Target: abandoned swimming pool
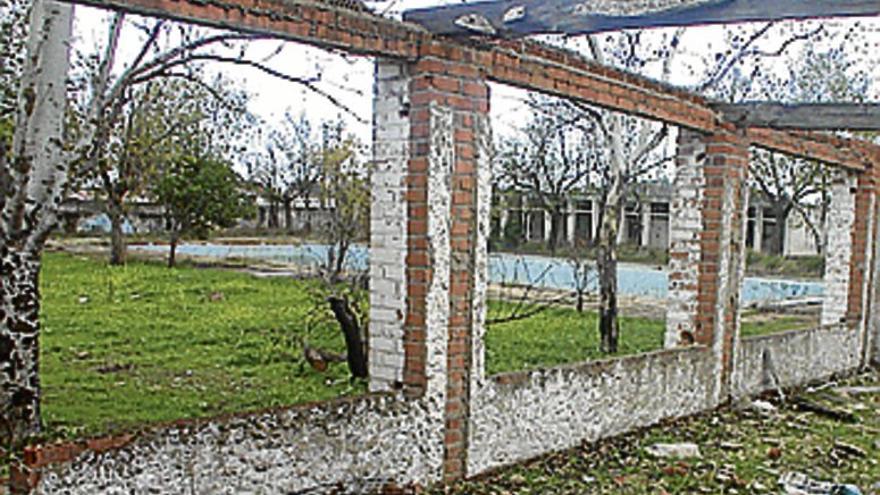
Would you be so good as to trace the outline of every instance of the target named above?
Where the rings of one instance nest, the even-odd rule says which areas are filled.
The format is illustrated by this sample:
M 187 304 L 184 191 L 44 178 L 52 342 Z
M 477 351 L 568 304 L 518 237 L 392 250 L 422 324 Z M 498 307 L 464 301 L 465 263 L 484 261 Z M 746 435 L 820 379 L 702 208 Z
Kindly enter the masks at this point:
M 574 289 L 577 272 L 573 263 L 567 259 L 541 256 L 503 253 L 491 253 L 490 258 L 490 281 L 497 283 L 527 284 L 542 288 L 559 289 Z M 180 244 L 178 254 L 218 258 L 246 258 L 286 263 L 301 266 L 316 266 L 326 259 L 328 246 L 319 244 L 279 245 L 236 245 L 213 243 Z M 823 284 L 817 281 L 746 277 L 740 299 L 745 304 L 789 299 L 821 296 L 824 292 Z M 618 270 L 618 284 L 620 293 L 626 295 L 666 298 L 668 286 L 667 272 L 663 267 L 621 263 Z M 358 245 L 352 247 L 346 263 L 350 269 L 363 269 L 368 265 L 369 253 L 366 247 Z M 169 246 L 160 244 L 131 245 L 131 249 L 155 252 L 166 252 Z M 579 281 L 590 291 L 595 291 L 598 286 L 594 270 Z

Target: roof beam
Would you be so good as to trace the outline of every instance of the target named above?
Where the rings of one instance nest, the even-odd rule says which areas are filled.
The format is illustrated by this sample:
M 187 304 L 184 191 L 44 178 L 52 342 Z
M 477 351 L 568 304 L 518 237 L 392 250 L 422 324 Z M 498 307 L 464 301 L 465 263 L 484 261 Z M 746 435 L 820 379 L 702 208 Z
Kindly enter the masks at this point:
M 148 16 L 152 16 L 217 28 L 270 36 L 289 41 L 300 42 L 327 49 L 336 49 L 357 55 L 394 57 L 412 60 L 418 57 L 418 46 L 431 36 L 420 27 L 384 18 L 367 11 L 359 11 L 335 5 L 344 4 L 344 0 L 319 2 L 308 0 L 61 0 L 66 2 Z
M 466 35 L 479 34 L 495 36 L 518 37 L 535 34 L 558 33 L 572 35 L 587 34 L 624 29 L 698 25 L 851 16 L 872 16 L 880 14 L 880 0 L 725 0 L 691 1 L 679 6 L 664 9 L 631 7 L 621 0 L 618 8 L 624 12 L 621 16 L 600 11 L 600 2 L 593 0 L 501 0 L 458 4 L 411 10 L 404 13 L 404 20 L 418 23 L 435 34 L 452 35 Z
M 754 127 L 746 129 L 747 136 L 751 144 L 757 147 L 806 159 L 819 161 L 839 166 L 853 171 L 860 172 L 876 167 L 880 162 L 880 146 L 870 142 L 856 139 L 841 138 L 833 135 L 813 132 L 789 131 L 766 128 Z
M 725 120 L 744 127 L 765 127 L 779 129 L 806 130 L 842 130 L 865 131 L 880 131 L 880 104 L 876 103 L 865 104 L 851 103 L 789 104 L 762 102 L 736 104 L 713 104 L 712 107 L 723 115 Z

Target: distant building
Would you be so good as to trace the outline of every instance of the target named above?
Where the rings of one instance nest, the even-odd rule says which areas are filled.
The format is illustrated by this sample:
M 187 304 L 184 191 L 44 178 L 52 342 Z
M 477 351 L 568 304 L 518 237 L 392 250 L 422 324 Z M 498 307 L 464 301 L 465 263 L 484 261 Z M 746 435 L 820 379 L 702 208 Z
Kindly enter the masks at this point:
M 334 201 L 322 202 L 318 197 L 298 198 L 292 201 L 289 213 L 280 202 L 272 203 L 261 197 L 257 197 L 256 201 L 257 211 L 257 216 L 249 222 L 250 227 L 259 229 L 280 228 L 290 232 L 307 233 L 318 231 L 325 228 L 331 220 L 330 216 L 335 206 Z
M 663 250 L 669 249 L 671 185 L 655 184 L 641 184 L 633 192 L 631 201 L 626 205 L 619 236 L 619 243 Z M 493 204 L 492 233 L 495 240 L 522 243 L 546 242 L 550 239 L 552 216 L 540 206 L 536 198 L 530 198 L 525 194 L 507 191 L 494 194 Z M 592 246 L 597 238 L 600 213 L 595 194 L 571 195 L 564 210 L 565 220 L 561 224 L 563 233 L 561 237 L 569 245 L 578 241 Z M 758 195 L 751 195 L 746 232 L 747 248 L 766 253 L 776 221 L 772 211 Z M 792 213 L 787 220 L 784 243 L 784 255 L 789 256 L 816 255 L 819 251 L 815 237 L 800 214 Z M 816 218 L 815 224 L 822 224 Z

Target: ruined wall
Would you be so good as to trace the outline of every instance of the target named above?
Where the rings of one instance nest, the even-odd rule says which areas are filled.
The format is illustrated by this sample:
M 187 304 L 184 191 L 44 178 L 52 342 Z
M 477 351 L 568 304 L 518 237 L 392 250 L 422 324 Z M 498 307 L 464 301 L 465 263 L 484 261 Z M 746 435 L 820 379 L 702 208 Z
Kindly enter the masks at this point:
M 835 374 L 853 370 L 859 367 L 861 345 L 859 333 L 852 330 L 844 323 L 805 331 L 801 330 L 764 336 L 745 338 L 741 340 L 735 362 L 735 373 L 736 379 L 733 385 L 733 396 L 740 397 L 757 394 L 774 387 L 775 379 L 783 387 L 800 385 L 816 380 L 827 378 Z
M 126 446 L 101 453 L 90 450 L 83 452 L 72 462 L 45 468 L 35 494 L 166 493 L 219 494 L 263 493 L 291 493 L 317 488 L 329 491 L 337 486 L 345 486 L 356 492 L 374 490 L 389 482 L 401 484 L 435 478 L 437 455 L 430 451 L 439 439 L 432 432 L 426 406 L 415 401 L 403 401 L 391 394 L 338 401 L 244 416 L 165 427 L 143 435 Z M 51 458 L 51 450 L 36 457 Z
M 328 4 L 278 3 L 279 14 L 253 0 L 234 4 L 106 0 L 107 4 L 145 9 L 184 9 L 183 18 L 207 17 L 210 25 L 236 25 L 283 34 L 297 40 L 359 53 L 396 56 L 408 62 L 380 60 L 376 70 L 375 111 L 376 172 L 373 177 L 371 283 L 371 389 L 399 392 L 160 427 L 121 442 L 92 442 L 30 450 L 29 465 L 41 471 L 36 493 L 217 493 L 366 492 L 388 484 L 426 483 L 457 478 L 675 417 L 710 409 L 726 398 L 721 383 L 742 394 L 760 391 L 769 362 L 785 384 L 794 384 L 858 366 L 858 334 L 839 325 L 803 333 L 748 339 L 735 349 L 741 253 L 744 143 L 701 98 L 593 64 L 576 55 L 524 41 L 503 41 L 467 46 L 440 40 L 407 25 L 336 9 Z M 484 374 L 485 267 L 490 199 L 488 97 L 486 77 L 700 130 L 682 130 L 674 209 L 668 347 L 692 339 L 703 346 L 487 378 Z M 836 195 L 833 223 L 838 226 L 828 279 L 836 285 L 829 301 L 845 301 L 825 309 L 830 320 L 846 317 L 849 274 L 855 267 L 844 243 L 863 239 L 853 234 L 853 194 Z M 850 153 L 843 141 L 764 130 L 746 136 L 770 147 L 835 161 L 856 169 L 865 167 L 864 153 Z
M 529 372 L 506 374 L 494 377 L 473 397 L 468 474 L 473 475 L 488 469 L 534 457 L 546 452 L 574 447 L 583 441 L 591 441 L 655 423 L 665 418 L 679 417 L 715 407 L 712 353 L 703 348 L 688 348 Z
M 372 318 L 370 337 L 372 389 L 396 389 L 400 392 L 202 421 L 188 422 L 138 435 L 124 447 L 104 450 L 94 448 L 102 441 L 32 452 L 28 464 L 36 470 L 24 475 L 37 493 L 162 493 L 292 493 L 308 490 L 313 493 L 333 492 L 341 487 L 351 494 L 374 490 L 384 485 L 428 484 L 442 479 L 448 454 L 446 413 L 450 312 L 450 258 L 453 251 L 450 212 L 454 200 L 455 130 L 452 111 L 426 101 L 426 111 L 414 116 L 408 95 L 412 93 L 414 64 L 381 60 L 377 67 L 376 102 L 378 175 L 373 178 L 374 194 L 373 237 L 380 256 L 371 256 Z M 418 132 L 422 141 L 411 137 Z
M 680 130 L 671 211 L 671 238 L 668 305 L 665 340 L 666 348 L 697 343 L 710 348 L 714 354 L 715 369 L 712 373 L 718 400 L 726 396 L 740 323 L 738 313 L 744 271 L 747 192 L 745 177 L 748 164 L 749 143 L 741 131 L 729 126 L 711 134 Z

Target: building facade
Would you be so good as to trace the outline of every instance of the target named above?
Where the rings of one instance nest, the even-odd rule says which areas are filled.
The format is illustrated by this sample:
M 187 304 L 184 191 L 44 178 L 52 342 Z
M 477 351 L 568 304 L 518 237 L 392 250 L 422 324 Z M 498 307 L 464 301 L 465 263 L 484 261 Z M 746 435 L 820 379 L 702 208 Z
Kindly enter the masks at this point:
M 622 217 L 618 241 L 622 244 L 660 250 L 668 250 L 670 243 L 670 206 L 673 194 L 671 185 L 660 183 L 640 184 L 633 192 Z M 538 199 L 525 194 L 511 191 L 496 192 L 493 198 L 492 236 L 496 239 L 511 245 L 548 242 L 552 234 L 552 215 Z M 601 211 L 598 192 L 573 195 L 564 201 L 561 241 L 569 245 L 580 243 L 593 245 L 598 236 Z M 774 212 L 759 194 L 750 194 L 746 232 L 746 246 L 753 251 L 771 253 L 772 239 L 777 221 Z M 783 256 L 807 256 L 820 254 L 820 244 L 809 224 L 822 227 L 821 215 L 816 211 L 810 211 L 810 222 L 805 221 L 800 213 L 793 211 L 786 220 Z

